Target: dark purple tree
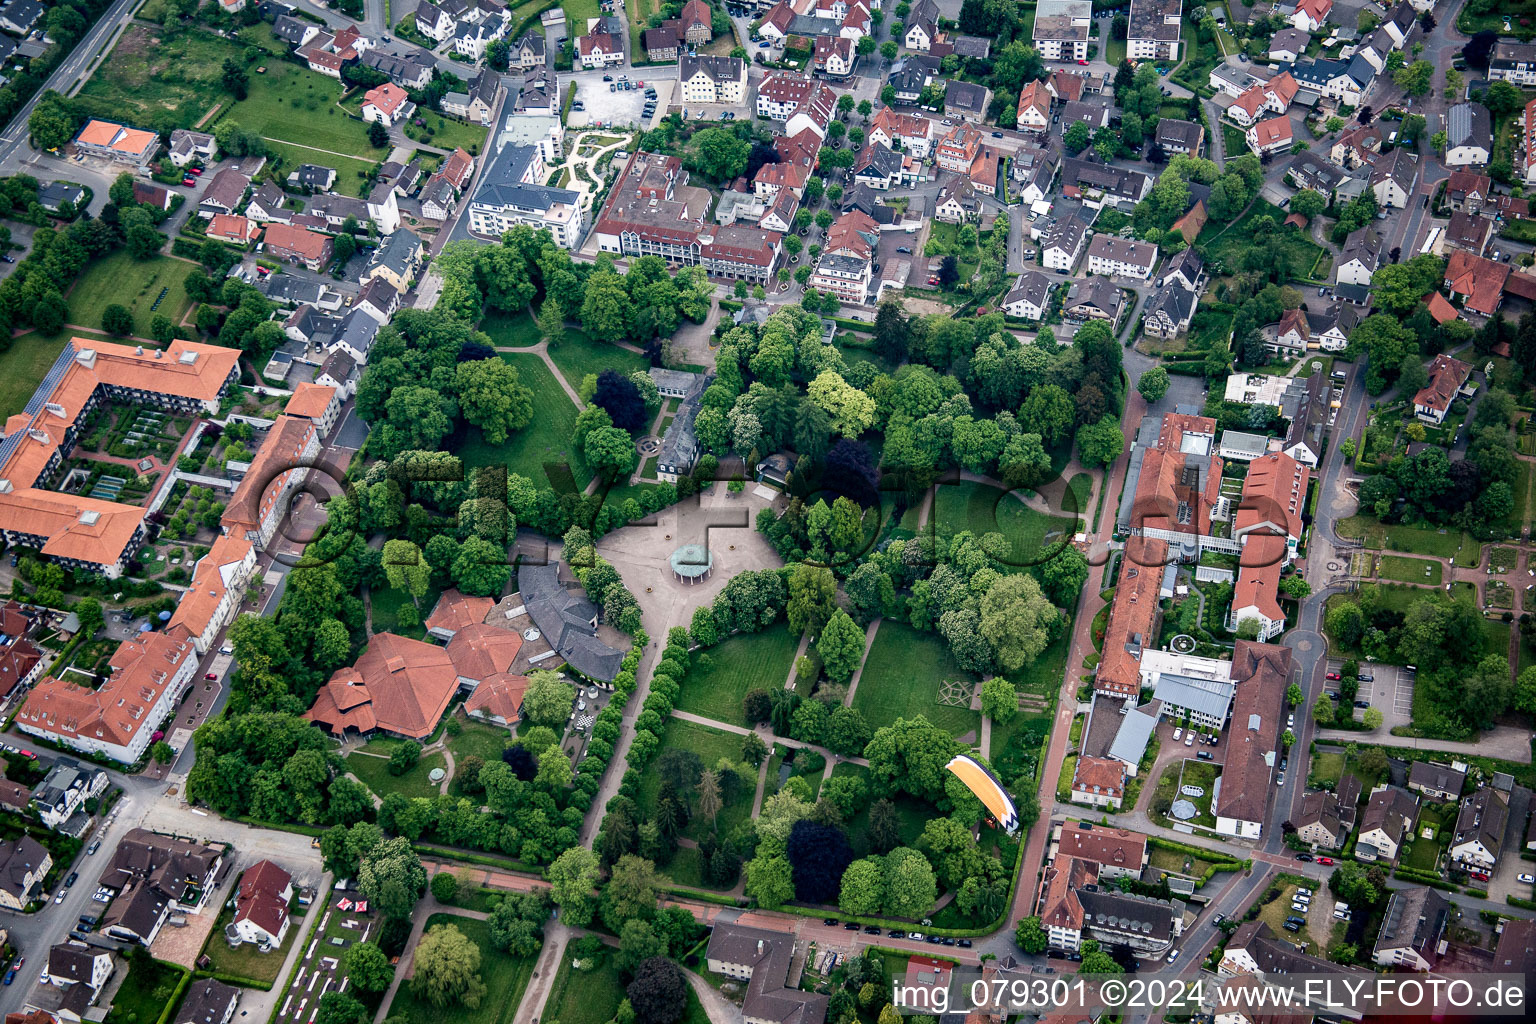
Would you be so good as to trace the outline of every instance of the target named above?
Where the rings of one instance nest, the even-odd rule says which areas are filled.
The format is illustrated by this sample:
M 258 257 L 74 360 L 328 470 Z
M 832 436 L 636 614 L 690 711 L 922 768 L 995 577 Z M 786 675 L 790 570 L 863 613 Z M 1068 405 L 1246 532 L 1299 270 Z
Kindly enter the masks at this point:
M 669 960 L 658 956 L 643 961 L 636 970 L 634 979 L 625 990 L 638 1024 L 675 1024 L 683 1015 L 687 1007 L 687 984 L 679 968 Z
M 607 411 L 615 426 L 633 434 L 646 426 L 646 408 L 637 386 L 626 377 L 613 370 L 604 370 L 598 377 L 596 390 L 593 397 L 593 403 Z
M 838 898 L 842 875 L 853 859 L 853 851 L 846 835 L 841 828 L 803 818 L 794 824 L 786 845 L 786 854 L 791 866 L 797 900 L 813 903 L 831 903 Z
M 835 496 L 845 496 L 866 508 L 873 507 L 879 503 L 879 473 L 867 446 L 860 442 L 842 439 L 832 446 L 823 461 L 823 488 Z

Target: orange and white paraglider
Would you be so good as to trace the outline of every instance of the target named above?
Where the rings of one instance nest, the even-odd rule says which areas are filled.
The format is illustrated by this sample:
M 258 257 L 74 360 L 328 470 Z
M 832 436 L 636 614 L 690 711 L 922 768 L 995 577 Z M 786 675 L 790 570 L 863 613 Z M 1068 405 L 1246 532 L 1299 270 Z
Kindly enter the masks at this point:
M 1009 793 L 989 770 L 973 758 L 965 755 L 956 755 L 946 766 L 984 805 L 993 819 L 1010 834 L 1016 833 L 1019 826 L 1017 811 Z

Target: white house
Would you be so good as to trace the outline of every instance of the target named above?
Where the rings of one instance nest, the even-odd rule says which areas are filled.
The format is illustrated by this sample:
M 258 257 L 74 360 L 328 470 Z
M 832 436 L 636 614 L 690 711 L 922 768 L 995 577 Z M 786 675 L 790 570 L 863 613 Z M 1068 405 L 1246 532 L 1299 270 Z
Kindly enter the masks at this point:
M 1333 0 L 1300 0 L 1290 18 L 1290 24 L 1294 27 L 1310 33 L 1320 30 L 1325 23 L 1333 5 Z
M 1487 875 L 1496 867 L 1501 853 L 1509 817 L 1509 795 L 1504 791 L 1491 786 L 1485 786 L 1462 799 L 1449 851 L 1452 863 L 1464 870 Z
M 1016 318 L 1038 321 L 1042 319 L 1047 307 L 1051 281 L 1045 275 L 1038 272 L 1030 271 L 1021 275 L 1015 283 L 1014 287 L 1003 299 L 1002 306 L 1007 314 Z
M 281 945 L 290 925 L 289 903 L 293 895 L 291 874 L 269 860 L 262 860 L 248 868 L 241 877 L 236 897 L 236 909 L 233 921 L 226 930 L 226 937 L 232 944 L 249 943 L 273 949 Z
M 83 809 L 87 801 L 98 796 L 108 788 L 110 780 L 105 771 L 92 767 L 87 767 L 69 757 L 60 757 L 32 793 L 32 805 L 43 824 L 56 831 Z

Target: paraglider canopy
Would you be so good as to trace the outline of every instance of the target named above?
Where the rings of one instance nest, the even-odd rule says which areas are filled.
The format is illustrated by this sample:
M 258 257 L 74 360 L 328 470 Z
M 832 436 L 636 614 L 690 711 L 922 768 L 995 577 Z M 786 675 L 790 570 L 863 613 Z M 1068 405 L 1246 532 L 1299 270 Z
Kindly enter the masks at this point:
M 946 766 L 984 805 L 992 817 L 1010 834 L 1016 833 L 1019 826 L 1019 819 L 1011 796 L 991 772 L 972 757 L 964 755 L 956 755 Z

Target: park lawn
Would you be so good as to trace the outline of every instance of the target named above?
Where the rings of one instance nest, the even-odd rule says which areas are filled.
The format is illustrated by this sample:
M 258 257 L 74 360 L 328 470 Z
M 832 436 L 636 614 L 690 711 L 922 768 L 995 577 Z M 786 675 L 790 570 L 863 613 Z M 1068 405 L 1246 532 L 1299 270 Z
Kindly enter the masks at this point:
M 446 768 L 446 759 L 441 752 L 423 753 L 417 765 L 404 775 L 396 776 L 387 772 L 388 758 L 355 752 L 345 759 L 349 770 L 376 794 L 382 798 L 392 792 L 397 792 L 408 798 L 422 797 L 433 798 L 440 794 L 439 784 L 430 781 L 429 774 L 434 768 Z
M 1445 558 L 1455 558 L 1460 565 L 1476 565 L 1481 561 L 1482 545 L 1464 532 L 1398 524 L 1382 524 L 1373 517 L 1356 515 L 1338 521 L 1335 528 L 1341 537 L 1361 539 L 1365 547 L 1378 550 L 1387 550 Z
M 105 1018 L 106 1024 L 132 1024 L 158 1020 L 164 1010 L 181 978 L 186 972 L 183 968 L 156 960 L 147 951 L 135 949 L 128 959 L 127 973 L 113 999 L 110 1009 Z
M 606 953 L 595 959 L 596 963 L 586 970 L 575 970 L 570 956 L 564 957 L 546 1005 L 545 1018 L 563 1024 L 606 1024 L 613 1019 L 625 993 L 622 979 L 612 954 Z
M 104 311 L 112 303 L 123 305 L 132 312 L 136 336 L 147 337 L 152 316 L 162 314 L 179 324 L 192 303 L 185 290 L 185 278 L 201 269 L 198 265 L 163 255 L 146 261 L 135 260 L 123 250 L 90 263 L 68 295 L 69 322 L 93 329 L 100 328 Z M 163 289 L 166 293 L 158 308 L 151 310 Z
M 571 387 L 579 391 L 583 377 L 589 374 L 596 375 L 607 369 L 612 369 L 626 376 L 633 372 L 646 370 L 650 363 L 643 355 L 617 346 L 595 341 L 579 330 L 568 329 L 564 341 L 549 351 L 550 356 Z
M 562 0 L 560 5 L 566 15 L 568 36 L 573 40 L 585 33 L 586 20 L 602 16 L 598 0 Z M 653 11 L 657 5 L 653 1 L 652 5 Z
M 785 624 L 779 624 L 758 633 L 732 636 L 716 646 L 699 653 L 711 661 L 707 669 L 696 664 L 685 679 L 676 705 L 677 709 L 734 725 L 748 725 L 742 711 L 742 699 L 751 690 L 759 688 L 771 691 L 783 687 L 792 670 L 798 640 Z
M 1020 496 L 988 484 L 962 481 L 956 484 L 939 487 L 932 520 L 936 533 L 945 537 L 967 530 L 980 536 L 986 533 L 999 533 L 1010 542 L 1011 547 L 1005 563 L 1015 568 L 1038 564 L 1049 559 L 1061 546 L 1069 543 L 1079 523 L 1076 518 L 1045 515 L 1025 505 Z
M 487 763 L 499 759 L 512 737 L 509 729 L 492 725 L 467 718 L 462 711 L 457 711 L 453 718 L 461 724 L 462 730 L 458 736 L 448 738 L 447 745 L 457 760 L 467 756 L 478 756 Z
M 360 198 L 366 194 L 369 177 L 376 162 L 359 158 L 339 157 L 333 153 L 296 144 L 268 140 L 267 145 L 270 155 L 278 159 L 284 172 L 295 169 L 301 164 L 310 163 L 334 168 L 338 173 L 334 190 L 338 193 Z
M 486 441 L 478 428 L 468 426 L 453 449 L 470 468 L 500 463 L 533 481 L 537 488 L 555 484 L 546 470 L 546 464 L 568 464 L 577 489 L 584 488 L 592 475 L 571 442 L 578 410 L 538 355 L 522 353 L 502 353 L 501 357 L 518 370 L 522 383 L 533 390 L 533 422 L 498 446 Z
M 488 312 L 479 328 L 490 336 L 494 345 L 501 347 L 531 347 L 537 345 L 542 339 L 538 326 L 530 310 L 524 310 L 514 315 L 510 315 L 497 311 Z
M 383 161 L 389 148 L 374 148 L 367 139 L 367 123 L 353 120 L 336 104 L 345 89 L 339 82 L 295 64 L 274 60 L 264 63 L 266 72 L 258 74 L 252 69 L 250 92 L 247 97 L 226 108 L 218 120 L 233 120 L 248 130 L 255 130 L 265 138 L 373 161 Z
M 1331 788 L 1336 786 L 1344 770 L 1345 758 L 1343 753 L 1320 752 L 1313 755 L 1310 762 L 1310 777 L 1307 785 L 1317 788 Z
M 1520 459 L 1517 463 L 1517 479 L 1512 485 L 1514 502 L 1511 512 L 1504 521 L 1505 528 L 1512 535 L 1519 535 L 1524 521 L 1529 517 L 1530 503 L 1530 493 L 1533 475 L 1530 463 Z
M 1440 562 L 1395 555 L 1383 555 L 1380 559 L 1380 575 L 1385 578 L 1406 583 L 1428 584 L 1439 586 L 1442 580 L 1442 566 Z
M 420 624 L 420 619 L 425 618 L 435 605 L 440 589 L 435 585 L 429 585 L 428 591 L 421 601 L 414 604 L 418 611 L 418 625 L 408 628 L 401 625 L 399 617 L 402 609 L 408 604 L 413 604 L 412 598 L 407 592 L 389 587 L 372 590 L 369 595 L 371 616 L 374 632 L 391 632 L 414 639 L 426 639 L 425 627 Z
M 853 703 L 863 714 L 869 725 L 875 729 L 892 724 L 899 718 L 912 718 L 921 714 L 932 724 L 958 737 L 969 733 L 975 740 L 979 726 L 979 713 L 964 707 L 940 705 L 937 701 L 941 684 L 946 680 L 961 680 L 969 684 L 976 682 L 976 677 L 959 668 L 946 645 L 935 635 L 920 632 L 904 624 L 887 619 L 881 622 L 864 667 Z
M 142 127 L 158 127 L 163 121 L 186 129 L 194 126 L 215 104 L 230 98 L 221 83 L 223 59 L 233 56 L 244 65 L 236 46 L 202 29 L 193 29 L 165 39 L 157 28 L 131 23 L 105 62 L 89 78 L 76 98 L 88 112 Z
M 0 415 L 8 417 L 22 411 L 72 335 L 79 333 L 66 330 L 51 338 L 32 332 L 10 340 L 9 347 L 0 353 Z
M 263 954 L 254 943 L 243 943 L 233 949 L 225 939 L 225 930 L 233 921 L 234 911 L 226 906 L 220 913 L 202 951 L 212 961 L 207 970 L 216 974 L 261 982 L 270 987 L 277 980 L 288 952 L 302 931 L 304 908 L 293 907 L 295 919 L 280 947 Z
M 487 990 L 477 1009 L 471 1010 L 456 1002 L 440 1008 L 414 994 L 410 985 L 401 985 L 384 1016 L 410 1020 L 414 1024 L 505 1024 L 513 1019 L 536 962 L 536 957 L 515 957 L 500 951 L 491 943 L 488 922 L 450 914 L 433 914 L 426 922 L 428 928 L 440 924 L 452 924 L 481 949 L 481 978 Z
M 1507 655 L 1509 650 L 1511 625 L 1497 619 L 1483 618 L 1482 625 L 1485 641 L 1485 654 Z
M 1260 216 L 1270 216 L 1276 225 L 1280 225 L 1287 215 L 1285 211 L 1266 201 L 1261 200 L 1253 203 L 1241 218 L 1230 226 L 1218 225 L 1205 239 L 1206 231 L 1202 231 L 1203 241 L 1200 245 L 1208 257 L 1218 257 L 1230 271 L 1239 269 L 1242 254 L 1252 247 L 1253 222 Z M 1280 231 L 1265 246 L 1271 250 L 1277 249 L 1287 253 L 1290 267 L 1304 280 L 1310 280 L 1319 257 L 1323 254 L 1322 248 L 1300 231 Z
M 1457 29 L 1467 36 L 1486 30 L 1503 34 L 1505 18 L 1509 18 L 1512 27 L 1521 26 L 1525 20 L 1536 20 L 1536 0 L 1506 0 L 1479 14 L 1472 13 L 1464 6 L 1458 16 Z
M 477 157 L 486 144 L 488 128 L 433 112 L 418 110 L 417 114 L 405 122 L 405 134 L 415 141 L 446 150 L 461 148 Z M 416 127 L 416 120 L 424 120 L 426 128 Z M 427 133 L 426 129 L 431 129 L 431 135 Z
M 738 765 L 742 759 L 742 736 L 673 717 L 667 720 L 661 739 L 661 749 L 687 749 L 697 753 L 706 769 L 712 769 L 723 757 Z M 756 787 L 756 777 L 744 778 L 729 800 L 724 800 L 715 820 L 720 833 L 724 835 L 749 817 Z M 653 814 L 662 782 L 656 772 L 650 772 L 643 777 L 637 802 L 649 818 Z M 686 836 L 700 840 L 709 832 L 710 822 L 699 815 L 694 815 L 682 833 Z M 690 794 L 684 794 L 692 805 L 694 796 Z
M 1032 662 L 1007 677 L 1021 693 L 1028 692 L 1037 694 L 1052 699 L 1063 681 L 1070 644 L 1071 628 L 1067 629 Z M 997 748 L 997 730 L 994 729 L 994 748 Z

